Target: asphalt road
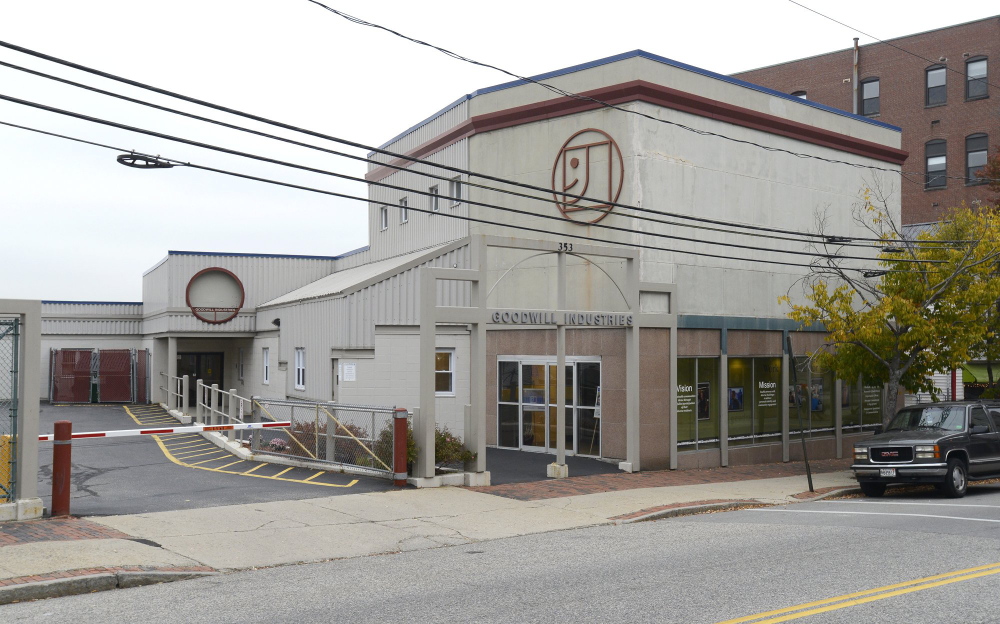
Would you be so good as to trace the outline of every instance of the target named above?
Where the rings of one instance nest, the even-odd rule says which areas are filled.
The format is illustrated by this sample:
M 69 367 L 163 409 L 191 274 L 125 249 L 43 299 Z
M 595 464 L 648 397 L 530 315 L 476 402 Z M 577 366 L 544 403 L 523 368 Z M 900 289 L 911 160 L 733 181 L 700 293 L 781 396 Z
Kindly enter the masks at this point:
M 75 440 L 72 445 L 71 514 L 82 516 L 93 516 L 143 513 L 270 501 L 311 498 L 394 489 L 388 480 L 356 475 L 332 474 L 324 480 L 345 485 L 355 482 L 349 487 L 335 487 L 208 471 L 177 465 L 166 456 L 152 436 Z M 71 420 L 74 432 L 115 430 L 140 428 L 121 405 L 57 406 L 41 404 L 40 433 L 52 433 L 55 420 Z M 43 441 L 39 445 L 39 492 L 47 508 L 50 504 L 52 444 Z M 296 468 L 282 477 L 306 479 L 317 471 Z M 257 475 L 278 474 L 284 466 L 268 465 L 256 471 Z
M 927 493 L 870 501 L 856 499 L 737 511 L 627 525 L 565 531 L 400 554 L 240 572 L 206 579 L 0 607 L 0 620 L 23 622 L 77 622 L 83 613 L 91 623 L 147 619 L 159 622 L 315 622 L 422 621 L 445 622 L 649 622 L 692 623 L 801 621 L 811 623 L 903 622 L 910 623 L 994 623 L 1000 621 L 1000 487 L 971 487 L 969 497 L 955 502 Z

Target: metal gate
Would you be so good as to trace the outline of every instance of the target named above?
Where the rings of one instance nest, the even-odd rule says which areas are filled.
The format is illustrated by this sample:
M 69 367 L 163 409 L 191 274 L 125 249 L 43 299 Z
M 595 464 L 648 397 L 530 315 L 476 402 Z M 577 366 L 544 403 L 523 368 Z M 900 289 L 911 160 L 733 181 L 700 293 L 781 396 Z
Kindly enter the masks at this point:
M 50 401 L 54 403 L 125 403 L 129 402 L 148 403 L 150 399 L 149 385 L 150 353 L 145 349 L 52 349 L 50 361 Z
M 16 450 L 18 403 L 19 319 L 0 319 L 0 503 L 15 501 L 16 495 L 15 488 L 16 476 Z
M 336 464 L 351 471 L 392 478 L 394 439 L 394 407 L 388 407 L 273 399 L 253 397 L 252 404 L 254 422 L 289 421 L 293 424 L 290 428 L 255 430 L 252 440 L 252 452 L 276 454 L 307 460 Z

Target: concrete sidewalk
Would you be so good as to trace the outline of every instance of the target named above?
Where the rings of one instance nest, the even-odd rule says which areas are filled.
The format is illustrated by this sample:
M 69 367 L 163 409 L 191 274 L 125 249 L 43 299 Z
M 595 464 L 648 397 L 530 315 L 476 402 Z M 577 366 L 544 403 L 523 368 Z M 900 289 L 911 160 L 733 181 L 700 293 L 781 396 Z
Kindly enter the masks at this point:
M 286 501 L 84 519 L 50 519 L 0 525 L 0 603 L 165 581 L 235 570 L 434 548 L 559 530 L 645 520 L 721 507 L 789 503 L 855 487 L 846 460 L 814 464 L 815 496 L 809 495 L 802 463 L 726 469 L 603 475 L 479 488 L 408 489 Z

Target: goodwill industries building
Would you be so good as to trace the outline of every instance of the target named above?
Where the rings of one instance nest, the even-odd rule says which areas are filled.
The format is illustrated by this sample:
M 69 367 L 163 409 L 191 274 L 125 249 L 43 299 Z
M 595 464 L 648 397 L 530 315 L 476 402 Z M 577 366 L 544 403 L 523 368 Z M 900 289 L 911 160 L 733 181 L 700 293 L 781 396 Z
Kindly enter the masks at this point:
M 443 169 L 374 152 L 369 170 L 369 246 L 340 256 L 320 257 L 174 251 L 144 274 L 142 303 L 46 302 L 43 307 L 43 399 L 85 401 L 97 394 L 72 371 L 91 365 L 84 349 L 135 349 L 157 401 L 164 374 L 194 376 L 247 395 L 419 408 L 418 436 L 429 419 L 465 437 L 472 448 L 498 447 L 552 453 L 562 438 L 567 453 L 619 462 L 623 470 L 705 467 L 788 460 L 797 456 L 799 433 L 784 337 L 790 331 L 797 356 L 822 345 L 822 333 L 795 330 L 778 298 L 787 293 L 798 301 L 810 256 L 777 252 L 809 250 L 800 237 L 764 238 L 766 228 L 813 232 L 817 214 L 825 214 L 828 231 L 841 236 L 867 236 L 851 217 L 860 190 L 874 180 L 898 189 L 903 153 L 899 128 L 638 50 L 538 76 L 539 80 L 616 105 L 621 111 L 523 82 L 504 83 L 465 96 L 386 143 L 382 149 L 453 168 Z M 799 372 L 805 433 L 814 457 L 838 457 L 866 427 L 880 422 L 881 388 L 836 379 L 826 370 Z M 693 222 L 658 212 L 685 215 L 724 223 Z M 889 200 L 894 218 L 899 218 L 899 193 Z M 460 171 L 486 172 L 496 179 L 471 176 Z M 546 192 L 498 181 L 521 182 Z

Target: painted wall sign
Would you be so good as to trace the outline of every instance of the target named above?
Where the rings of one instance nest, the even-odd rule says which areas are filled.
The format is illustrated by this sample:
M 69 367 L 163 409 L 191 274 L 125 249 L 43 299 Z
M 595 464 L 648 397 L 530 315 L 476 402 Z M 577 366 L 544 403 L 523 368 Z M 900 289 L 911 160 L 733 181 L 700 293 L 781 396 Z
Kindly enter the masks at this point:
M 626 313 L 592 313 L 541 311 L 524 310 L 520 311 L 493 311 L 490 317 L 492 322 L 498 324 L 556 325 L 593 326 L 619 326 L 623 327 L 632 326 L 634 322 L 634 315 Z
M 221 324 L 229 321 L 236 317 L 245 302 L 245 291 L 242 283 L 236 275 L 229 270 L 218 267 L 211 267 L 198 272 L 190 279 L 186 291 L 186 303 L 196 318 L 211 324 Z
M 585 224 L 596 223 L 608 215 L 621 194 L 624 177 L 624 164 L 620 148 L 611 136 L 602 130 L 589 128 L 573 134 L 559 150 L 554 163 L 552 173 L 552 190 L 558 208 L 566 219 Z M 567 196 L 568 193 L 593 199 L 593 201 Z

